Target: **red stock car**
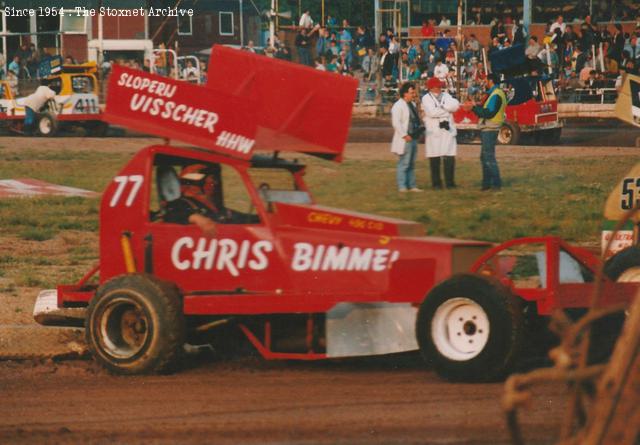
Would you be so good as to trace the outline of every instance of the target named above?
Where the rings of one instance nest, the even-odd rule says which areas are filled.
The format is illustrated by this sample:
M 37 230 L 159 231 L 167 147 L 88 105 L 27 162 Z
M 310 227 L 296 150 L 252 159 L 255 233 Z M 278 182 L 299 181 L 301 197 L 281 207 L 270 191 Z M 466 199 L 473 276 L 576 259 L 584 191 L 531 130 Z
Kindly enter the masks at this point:
M 521 142 L 523 134 L 533 134 L 537 143 L 548 145 L 554 145 L 559 143 L 563 124 L 558 115 L 558 101 L 554 91 L 552 81 L 528 77 L 510 79 L 506 82 L 509 101 L 506 110 L 506 119 L 498 134 L 498 143 L 508 145 L 517 145 Z M 453 115 L 456 125 L 462 139 L 473 139 L 480 129 L 478 125 L 478 117 L 470 111 L 461 109 Z
M 513 367 L 523 346 L 525 318 L 549 314 L 552 309 L 586 307 L 585 281 L 592 279 L 597 258 L 552 238 L 530 240 L 541 245 L 539 284 L 522 294 L 511 275 L 519 266 L 484 242 L 423 236 L 423 227 L 417 223 L 325 207 L 316 203 L 304 182 L 305 165 L 282 158 L 278 154 L 258 155 L 255 150 L 302 151 L 335 160 L 341 159 L 356 85 L 351 79 L 229 49 L 213 47 L 209 87 L 201 87 L 119 67 L 112 72 L 105 116 L 108 121 L 195 143 L 202 148 L 155 145 L 140 150 L 114 178 L 103 193 L 100 215 L 100 263 L 79 282 L 39 294 L 34 314 L 42 324 L 70 322 L 68 317 L 83 316 L 88 345 L 96 360 L 113 372 L 127 374 L 162 372 L 174 368 L 186 343 L 203 332 L 232 324 L 238 327 L 265 358 L 310 360 L 419 350 L 441 375 L 452 379 L 481 380 L 502 376 Z M 217 180 L 216 207 L 227 211 L 213 238 L 194 226 L 166 222 L 167 203 L 180 196 L 179 169 L 194 163 L 208 165 Z M 566 284 L 562 263 L 570 263 L 574 284 Z M 325 121 L 307 119 L 329 114 L 305 113 L 329 108 L 334 112 Z M 276 78 L 281 86 L 258 95 L 264 80 L 271 86 Z M 235 66 L 244 68 L 231 76 Z M 215 128 L 205 125 L 215 119 Z M 527 261 L 523 270 L 533 270 Z

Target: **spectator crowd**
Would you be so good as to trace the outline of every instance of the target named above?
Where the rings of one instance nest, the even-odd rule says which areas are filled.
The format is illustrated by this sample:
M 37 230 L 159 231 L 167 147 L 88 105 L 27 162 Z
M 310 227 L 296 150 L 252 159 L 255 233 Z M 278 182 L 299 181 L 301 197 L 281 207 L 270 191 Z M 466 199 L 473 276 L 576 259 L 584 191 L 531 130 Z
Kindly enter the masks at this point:
M 597 23 L 589 14 L 567 22 L 561 14 L 548 23 L 543 36 L 530 35 L 521 20 L 517 21 L 510 16 L 496 17 L 490 21 L 490 42 L 483 46 L 474 33 L 463 36 L 461 51 L 457 50 L 457 40 L 449 28 L 451 21 L 446 17 L 428 19 L 423 22 L 419 38 L 398 35 L 392 28 L 375 37 L 366 26 L 352 26 L 344 19 L 339 27 L 335 18 L 327 17 L 325 27 L 315 23 L 308 11 L 304 11 L 298 24 L 293 52 L 279 41 L 275 42 L 275 52 L 271 55 L 324 70 L 357 77 L 370 85 L 369 89 L 382 93 L 395 89 L 400 82 L 424 80 L 433 77 L 440 79 L 449 93 L 464 97 L 473 96 L 484 90 L 492 54 L 519 44 L 524 47 L 528 74 L 553 80 L 557 89 L 581 101 L 588 101 L 606 89 L 620 88 L 624 73 L 640 74 L 640 16 L 632 32 L 625 32 L 621 24 L 616 22 Z M 470 21 L 478 20 L 482 24 L 480 16 L 475 16 Z M 621 17 L 628 17 L 628 13 L 622 10 Z

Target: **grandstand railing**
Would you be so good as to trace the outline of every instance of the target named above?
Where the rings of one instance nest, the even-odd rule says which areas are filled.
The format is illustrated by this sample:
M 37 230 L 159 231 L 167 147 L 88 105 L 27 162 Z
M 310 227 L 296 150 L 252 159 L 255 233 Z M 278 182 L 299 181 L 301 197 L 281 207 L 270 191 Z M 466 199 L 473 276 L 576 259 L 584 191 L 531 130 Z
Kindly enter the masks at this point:
M 618 95 L 616 88 L 598 88 L 594 89 L 586 88 L 578 88 L 574 89 L 563 89 L 559 91 L 559 102 L 566 103 L 614 104 L 616 102 Z

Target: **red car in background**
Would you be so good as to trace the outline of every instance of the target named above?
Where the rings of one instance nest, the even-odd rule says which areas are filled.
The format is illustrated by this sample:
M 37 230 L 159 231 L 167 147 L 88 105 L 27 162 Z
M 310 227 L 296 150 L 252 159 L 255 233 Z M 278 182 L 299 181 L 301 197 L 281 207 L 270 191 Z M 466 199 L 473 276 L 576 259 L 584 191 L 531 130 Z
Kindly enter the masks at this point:
M 535 77 L 523 77 L 506 80 L 503 85 L 509 101 L 506 110 L 506 119 L 498 134 L 498 143 L 506 145 L 517 145 L 521 143 L 523 134 L 533 134 L 536 143 L 544 145 L 554 145 L 559 143 L 563 124 L 558 115 L 558 102 L 551 80 L 545 80 Z M 480 130 L 478 118 L 473 112 L 460 109 L 453 115 L 460 137 L 464 140 L 473 139 Z

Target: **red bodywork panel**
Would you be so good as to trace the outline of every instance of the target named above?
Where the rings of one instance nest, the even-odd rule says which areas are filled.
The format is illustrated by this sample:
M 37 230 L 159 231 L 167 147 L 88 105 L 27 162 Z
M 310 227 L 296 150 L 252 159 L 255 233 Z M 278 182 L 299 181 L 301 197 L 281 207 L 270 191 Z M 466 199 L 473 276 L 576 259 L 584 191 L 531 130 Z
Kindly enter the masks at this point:
M 248 175 L 250 162 L 212 154 L 204 151 L 166 146 L 151 146 L 139 152 L 111 182 L 103 194 L 100 215 L 100 283 L 127 272 L 120 240 L 123 234 L 128 232 L 137 272 L 150 272 L 162 279 L 176 283 L 184 293 L 184 314 L 259 314 L 327 311 L 339 302 L 421 302 L 432 286 L 457 272 L 462 272 L 489 247 L 488 243 L 440 238 L 418 237 L 424 230 L 417 223 L 312 205 L 274 203 L 267 209 Z M 244 182 L 261 221 L 253 224 L 219 224 L 215 240 L 204 236 L 197 226 L 152 221 L 149 209 L 152 196 L 151 182 L 154 156 L 185 157 L 194 161 L 226 164 L 236 170 Z M 60 287 L 60 303 L 89 301 L 93 289 Z M 299 171 L 296 176 L 299 182 L 303 173 Z
M 358 81 L 351 77 L 321 71 L 300 65 L 222 46 L 215 45 L 212 49 L 208 70 L 207 87 L 215 91 L 231 93 L 244 99 L 256 113 L 258 132 L 256 138 L 256 149 L 274 151 L 298 151 L 340 161 L 347 137 L 358 85 Z
M 83 114 L 77 113 L 79 114 L 60 114 L 56 115 L 56 119 L 59 121 L 102 121 L 102 113 L 90 114 Z
M 64 122 L 69 121 L 75 122 L 80 121 L 102 121 L 102 113 L 88 114 L 84 114 L 78 113 L 76 114 L 56 114 L 56 120 Z M 17 115 L 2 113 L 0 113 L 0 120 L 11 120 L 24 121 L 25 117 L 24 115 Z

